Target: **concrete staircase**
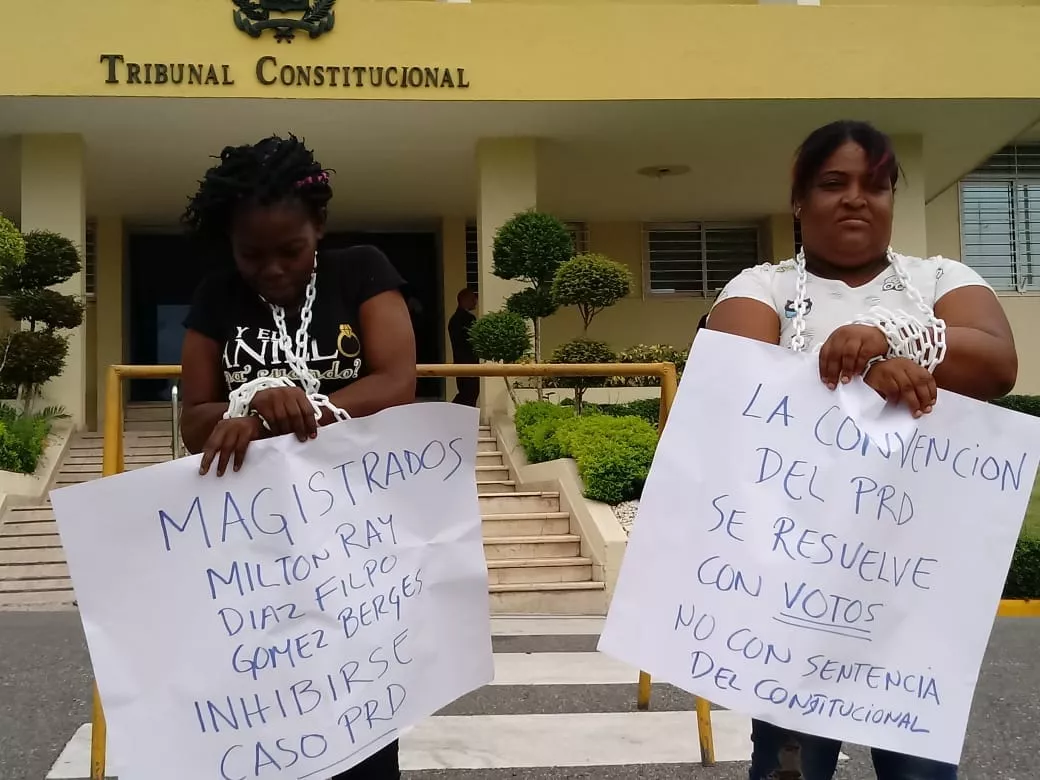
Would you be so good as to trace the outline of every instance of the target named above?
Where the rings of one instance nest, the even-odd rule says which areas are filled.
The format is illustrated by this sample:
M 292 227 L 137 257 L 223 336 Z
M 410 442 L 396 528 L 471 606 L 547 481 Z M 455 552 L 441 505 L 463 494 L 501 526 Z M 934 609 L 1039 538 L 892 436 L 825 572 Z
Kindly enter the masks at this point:
M 519 492 L 489 428 L 481 427 L 476 470 L 493 613 L 598 614 L 605 613 L 604 583 L 593 581 L 592 560 L 580 556 L 581 538 L 572 529 L 569 514 L 562 511 L 558 492 Z M 71 607 L 74 596 L 50 501 L 34 506 L 13 506 L 0 519 L 0 609 Z M 141 468 L 171 459 L 171 430 L 168 403 L 129 406 L 124 450 L 127 470 Z M 53 485 L 60 487 L 101 478 L 103 435 L 85 432 L 74 437 Z

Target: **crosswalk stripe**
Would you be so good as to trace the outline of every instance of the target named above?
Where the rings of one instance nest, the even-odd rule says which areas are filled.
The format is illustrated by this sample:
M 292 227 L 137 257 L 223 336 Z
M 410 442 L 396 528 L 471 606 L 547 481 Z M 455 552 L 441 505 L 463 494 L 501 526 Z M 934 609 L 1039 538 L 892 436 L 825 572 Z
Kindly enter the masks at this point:
M 700 759 L 695 718 L 687 712 L 612 713 L 436 717 L 428 719 L 402 738 L 402 770 L 576 767 L 697 763 Z M 727 762 L 748 760 L 751 751 L 749 718 L 730 712 L 715 712 L 714 719 L 716 761 Z
M 598 652 L 536 652 L 532 653 L 498 653 L 494 655 L 495 678 L 492 685 L 603 685 L 637 683 L 639 671 Z

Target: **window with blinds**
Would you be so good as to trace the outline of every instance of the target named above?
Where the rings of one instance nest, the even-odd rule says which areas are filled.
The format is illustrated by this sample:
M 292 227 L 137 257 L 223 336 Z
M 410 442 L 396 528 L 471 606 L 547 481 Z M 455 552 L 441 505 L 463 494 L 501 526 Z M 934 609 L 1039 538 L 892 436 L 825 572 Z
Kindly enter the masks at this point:
M 1040 145 L 1018 145 L 1004 148 L 962 181 L 960 185 L 962 260 L 972 267 L 997 290 L 1021 292 L 1040 289 L 1040 280 L 1036 272 L 1040 257 Z
M 589 233 L 586 223 L 582 222 L 566 222 L 565 225 L 571 237 L 575 254 L 584 254 L 588 252 L 589 240 Z
M 475 224 L 469 223 L 466 227 L 465 237 L 466 249 L 466 272 L 467 286 L 478 292 L 479 278 L 479 249 L 477 229 Z M 589 234 L 586 222 L 566 222 L 565 225 L 571 237 L 575 254 L 580 254 L 588 252 Z
M 96 244 L 96 220 L 88 219 L 86 223 L 85 230 L 84 265 L 83 270 L 86 295 L 91 296 L 96 294 L 97 249 Z
M 479 255 L 479 248 L 476 224 L 467 224 L 465 234 L 465 251 L 466 281 L 467 286 L 474 291 L 479 291 L 479 267 L 478 263 Z
M 655 295 L 666 295 L 670 294 L 712 296 L 741 271 L 759 263 L 759 229 L 755 225 L 706 223 L 670 223 L 644 225 L 644 240 L 649 292 Z

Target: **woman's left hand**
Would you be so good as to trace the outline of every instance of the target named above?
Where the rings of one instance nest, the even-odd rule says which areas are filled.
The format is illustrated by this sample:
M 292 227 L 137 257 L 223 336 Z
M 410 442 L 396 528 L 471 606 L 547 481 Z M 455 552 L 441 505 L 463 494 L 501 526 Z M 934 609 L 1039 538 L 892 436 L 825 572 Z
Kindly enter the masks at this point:
M 903 358 L 895 358 L 876 363 L 864 377 L 865 383 L 891 402 L 904 402 L 915 418 L 931 412 L 937 397 L 937 386 L 933 375 L 913 361 Z
M 821 380 L 832 390 L 840 383 L 847 383 L 853 376 L 861 375 L 870 359 L 888 354 L 889 346 L 886 335 L 878 327 L 863 325 L 845 325 L 835 330 L 823 345 L 819 357 L 819 367 Z

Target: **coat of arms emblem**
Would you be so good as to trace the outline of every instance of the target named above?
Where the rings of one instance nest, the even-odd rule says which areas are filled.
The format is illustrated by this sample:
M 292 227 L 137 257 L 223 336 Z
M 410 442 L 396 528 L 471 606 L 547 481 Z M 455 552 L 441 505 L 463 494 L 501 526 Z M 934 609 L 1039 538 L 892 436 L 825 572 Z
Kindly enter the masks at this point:
M 273 30 L 276 41 L 292 43 L 298 30 L 305 32 L 312 38 L 316 38 L 333 28 L 335 20 L 333 9 L 336 0 L 232 0 L 236 8 L 234 12 L 234 21 L 237 28 L 254 38 L 259 38 L 265 30 Z

